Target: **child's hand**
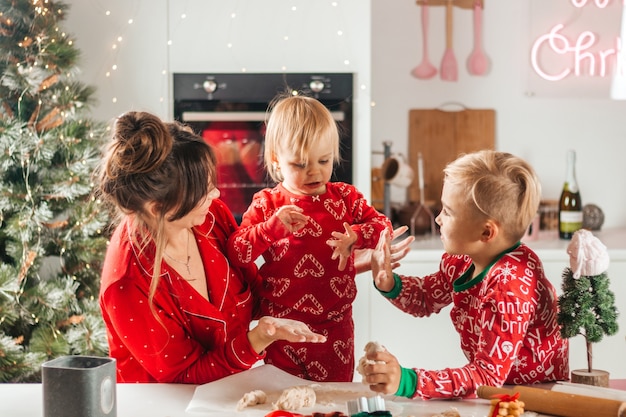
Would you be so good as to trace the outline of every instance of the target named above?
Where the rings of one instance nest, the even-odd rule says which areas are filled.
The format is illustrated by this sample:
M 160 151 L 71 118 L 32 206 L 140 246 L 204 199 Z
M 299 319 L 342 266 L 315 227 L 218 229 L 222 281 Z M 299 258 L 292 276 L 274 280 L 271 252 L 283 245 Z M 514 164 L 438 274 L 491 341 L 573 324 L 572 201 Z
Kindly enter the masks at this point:
M 303 228 L 309 220 L 309 216 L 302 214 L 302 208 L 294 205 L 287 205 L 281 207 L 277 210 L 275 214 L 290 232 L 295 232 Z
M 415 236 L 409 235 L 396 243 L 392 243 L 390 250 L 392 270 L 400 266 L 400 261 L 411 251 L 411 245 L 415 240 Z M 374 249 L 359 249 L 354 251 L 355 255 L 355 268 L 357 274 L 369 271 L 371 270 L 371 260 Z M 393 230 L 393 232 L 391 240 L 393 241 L 397 238 L 402 235 L 408 230 L 408 226 L 401 226 Z
M 372 254 L 371 259 L 371 265 L 372 275 L 376 286 L 380 291 L 388 292 L 392 290 L 394 286 L 394 281 L 392 271 L 390 248 L 391 244 L 391 239 L 388 230 L 384 230 L 381 234 L 376 248 Z
M 357 240 L 357 234 L 354 232 L 349 224 L 344 222 L 345 233 L 337 232 L 332 232 L 331 235 L 336 239 L 329 239 L 326 243 L 334 249 L 331 258 L 333 260 L 339 258 L 339 263 L 338 270 L 343 271 L 352 252 L 352 246 Z
M 384 394 L 395 394 L 398 390 L 400 384 L 401 374 L 401 367 L 396 357 L 387 351 L 377 351 L 367 355 L 367 359 L 371 361 L 369 364 L 364 365 L 363 370 L 364 371 L 363 382 L 369 385 L 372 391 Z

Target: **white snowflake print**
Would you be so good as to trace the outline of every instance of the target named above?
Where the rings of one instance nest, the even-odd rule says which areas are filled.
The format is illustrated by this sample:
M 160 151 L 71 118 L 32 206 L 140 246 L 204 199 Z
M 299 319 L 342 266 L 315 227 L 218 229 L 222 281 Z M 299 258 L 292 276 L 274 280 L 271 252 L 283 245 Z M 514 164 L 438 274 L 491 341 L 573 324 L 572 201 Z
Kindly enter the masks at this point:
M 502 267 L 499 267 L 496 273 L 503 283 L 506 283 L 511 280 L 515 278 L 515 272 L 517 268 L 517 266 L 511 266 L 511 262 L 506 261 Z
M 524 356 L 519 356 L 514 360 L 513 365 L 517 372 L 521 371 L 519 370 L 526 367 L 527 365 L 527 358 Z

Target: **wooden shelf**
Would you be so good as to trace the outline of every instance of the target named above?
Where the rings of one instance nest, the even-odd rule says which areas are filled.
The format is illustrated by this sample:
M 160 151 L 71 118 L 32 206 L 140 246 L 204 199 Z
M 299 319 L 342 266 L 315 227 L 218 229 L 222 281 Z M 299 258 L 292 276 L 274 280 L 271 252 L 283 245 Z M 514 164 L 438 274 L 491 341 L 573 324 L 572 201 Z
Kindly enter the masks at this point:
M 452 0 L 453 6 L 466 9 L 473 9 L 475 2 L 479 2 L 482 8 L 484 8 L 484 0 Z M 416 0 L 417 5 L 440 6 L 446 6 L 449 0 Z

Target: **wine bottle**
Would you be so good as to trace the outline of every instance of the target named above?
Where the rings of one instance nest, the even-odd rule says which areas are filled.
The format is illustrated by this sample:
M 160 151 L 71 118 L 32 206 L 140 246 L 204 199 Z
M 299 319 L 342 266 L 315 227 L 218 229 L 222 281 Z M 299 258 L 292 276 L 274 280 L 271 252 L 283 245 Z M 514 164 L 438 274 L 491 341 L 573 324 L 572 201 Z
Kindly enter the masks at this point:
M 566 173 L 566 178 L 560 198 L 559 207 L 559 219 L 558 224 L 559 238 L 564 239 L 571 239 L 574 233 L 578 230 L 582 228 L 583 216 L 581 198 L 575 172 L 575 163 L 576 155 L 574 150 L 569 150 L 567 154 Z

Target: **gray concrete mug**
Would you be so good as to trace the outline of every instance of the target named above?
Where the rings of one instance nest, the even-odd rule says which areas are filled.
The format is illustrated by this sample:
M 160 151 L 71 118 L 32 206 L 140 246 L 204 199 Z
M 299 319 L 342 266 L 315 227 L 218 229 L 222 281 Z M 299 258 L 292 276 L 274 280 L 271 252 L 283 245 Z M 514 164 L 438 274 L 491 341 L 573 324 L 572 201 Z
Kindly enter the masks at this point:
M 114 358 L 73 355 L 61 357 L 45 362 L 42 366 L 43 406 L 43 417 L 116 417 L 117 413 L 116 396 L 116 362 Z

